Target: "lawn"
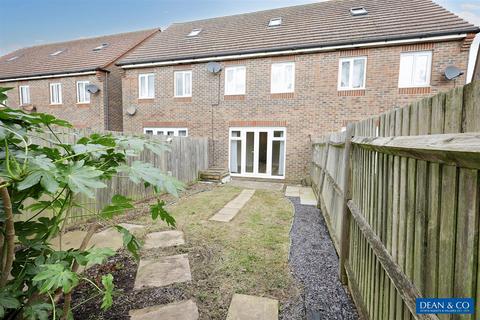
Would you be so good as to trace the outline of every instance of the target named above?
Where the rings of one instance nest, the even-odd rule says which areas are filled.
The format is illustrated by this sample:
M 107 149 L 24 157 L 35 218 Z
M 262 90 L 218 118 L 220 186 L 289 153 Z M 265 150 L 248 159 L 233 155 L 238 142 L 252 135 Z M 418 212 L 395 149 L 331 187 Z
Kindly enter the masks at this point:
M 166 208 L 177 220 L 177 229 L 184 231 L 186 244 L 182 246 L 155 251 L 145 252 L 144 256 L 161 255 L 169 255 L 181 253 L 188 253 L 193 280 L 191 284 L 179 286 L 187 297 L 192 297 L 197 303 L 201 319 L 225 319 L 232 295 L 238 293 L 262 296 L 278 299 L 281 305 L 296 296 L 298 292 L 288 266 L 289 232 L 293 216 L 293 208 L 280 192 L 257 190 L 252 198 L 232 221 L 228 223 L 215 222 L 207 220 L 228 202 L 241 192 L 241 189 L 229 186 L 220 186 L 183 198 Z M 129 222 L 149 225 L 146 232 L 165 230 L 168 228 L 161 222 L 152 224 L 148 216 L 142 216 Z

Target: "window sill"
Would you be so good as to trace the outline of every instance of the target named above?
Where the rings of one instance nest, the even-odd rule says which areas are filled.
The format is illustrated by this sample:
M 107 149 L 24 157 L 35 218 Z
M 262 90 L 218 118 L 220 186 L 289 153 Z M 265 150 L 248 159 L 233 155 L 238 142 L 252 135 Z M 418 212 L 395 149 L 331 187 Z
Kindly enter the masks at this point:
M 155 99 L 153 98 L 138 98 L 138 103 L 153 103 Z
M 411 87 L 399 88 L 399 94 L 427 94 L 431 93 L 431 87 L 429 86 L 425 87 Z
M 227 101 L 241 101 L 245 100 L 245 94 L 239 94 L 237 95 L 224 95 L 224 100 Z
M 61 103 L 54 103 L 56 104 L 51 104 L 48 106 L 53 107 L 59 107 L 64 105 Z
M 351 89 L 349 90 L 339 90 L 338 92 L 338 96 L 364 96 L 365 94 L 365 89 Z
M 274 99 L 289 99 L 294 98 L 294 92 L 287 92 L 285 93 L 271 93 L 271 98 Z
M 188 97 L 174 97 L 174 101 L 177 102 L 192 102 L 192 97 L 190 96 Z
M 75 105 L 79 108 L 88 108 L 92 105 L 89 103 L 78 103 Z

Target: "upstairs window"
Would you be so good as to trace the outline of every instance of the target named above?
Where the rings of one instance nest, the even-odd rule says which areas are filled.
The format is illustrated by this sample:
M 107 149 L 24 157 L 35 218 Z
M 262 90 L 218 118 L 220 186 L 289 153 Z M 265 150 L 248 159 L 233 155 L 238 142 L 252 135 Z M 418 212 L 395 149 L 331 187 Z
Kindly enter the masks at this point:
M 402 53 L 400 59 L 399 86 L 400 88 L 417 87 L 426 87 L 430 85 L 431 70 L 432 58 L 432 51 L 422 51 L 420 52 L 412 52 Z
M 225 95 L 244 95 L 246 90 L 246 66 L 236 66 L 234 67 L 227 67 L 225 70 Z
M 54 52 L 50 53 L 50 56 L 56 56 L 62 53 L 64 50 L 62 49 L 63 50 L 58 50 Z
M 174 96 L 177 97 L 191 97 L 192 95 L 192 71 L 177 71 L 175 72 L 174 73 Z
M 19 87 L 20 105 L 29 105 L 31 102 L 30 97 L 30 93 L 29 86 L 21 86 Z
M 151 127 L 148 127 L 144 128 L 144 134 L 155 135 L 177 136 L 183 137 L 187 137 L 188 135 L 188 129 L 186 128 L 161 128 Z
M 108 43 L 102 43 L 102 44 L 92 49 L 94 51 L 99 51 L 107 47 L 108 45 Z
M 140 74 L 139 77 L 139 98 L 142 99 L 153 99 L 155 95 L 155 87 L 154 83 L 155 75 L 153 74 Z
M 290 93 L 294 92 L 295 70 L 295 66 L 294 62 L 286 62 L 282 63 L 276 63 L 272 64 L 271 69 L 271 93 Z
M 366 67 L 367 57 L 353 57 L 351 58 L 344 58 L 340 59 L 339 64 L 339 75 L 338 90 L 348 90 L 365 89 Z
M 78 81 L 77 84 L 77 103 L 81 104 L 85 104 L 90 103 L 90 94 L 87 90 L 87 86 L 89 85 L 89 81 Z
M 13 61 L 19 58 L 19 56 L 14 56 L 10 58 L 6 61 L 10 61 L 8 62 Z
M 51 83 L 50 86 L 50 100 L 52 105 L 55 105 L 62 104 L 62 95 L 61 84 L 59 83 Z
M 368 11 L 363 7 L 355 7 L 350 9 L 350 14 L 353 16 L 360 16 L 367 15 L 368 13 Z

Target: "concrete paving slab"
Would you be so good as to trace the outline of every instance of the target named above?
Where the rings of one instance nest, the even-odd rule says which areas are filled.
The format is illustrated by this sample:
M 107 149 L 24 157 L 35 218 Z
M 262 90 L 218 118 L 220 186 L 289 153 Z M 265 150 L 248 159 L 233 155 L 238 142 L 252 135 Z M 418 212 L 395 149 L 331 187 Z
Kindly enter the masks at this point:
M 285 196 L 288 197 L 300 197 L 300 186 L 287 186 L 285 192 Z
M 230 208 L 224 207 L 208 220 L 223 222 L 228 222 L 234 218 L 235 216 L 240 210 L 239 208 Z
M 270 182 L 255 181 L 243 180 L 237 180 L 233 179 L 229 184 L 237 187 L 248 189 L 268 190 L 275 191 L 282 191 L 284 187 L 284 183 Z
M 237 197 L 226 204 L 224 208 L 219 211 L 213 216 L 209 219 L 215 221 L 228 222 L 234 218 L 235 216 L 251 198 L 255 192 L 255 190 L 243 190 Z
M 62 243 L 61 250 L 78 249 L 80 246 L 87 232 L 85 231 L 76 230 L 76 231 L 67 232 L 61 237 Z M 60 250 L 60 238 L 58 235 L 56 238 L 52 239 L 51 246 L 56 250 Z
M 278 302 L 277 300 L 261 297 L 246 295 L 238 294 L 234 294 L 231 302 L 226 320 L 278 320 Z
M 183 232 L 175 230 L 171 230 L 169 231 L 155 232 L 146 235 L 145 241 L 142 249 L 147 249 L 162 248 L 181 245 L 185 244 Z
M 197 305 L 191 299 L 186 301 L 178 302 L 165 305 L 161 305 L 144 308 L 145 309 L 131 310 L 129 313 L 131 320 L 197 320 L 199 316 Z
M 317 205 L 317 200 L 315 195 L 311 187 L 304 187 L 300 188 L 300 201 L 302 205 Z
M 151 287 L 160 287 L 175 283 L 191 281 L 191 275 L 188 257 L 186 254 L 177 255 L 157 258 L 153 260 L 140 260 L 134 286 L 134 290 Z
M 99 248 L 110 248 L 116 251 L 117 250 L 123 247 L 123 238 L 122 234 L 118 232 L 115 228 L 111 227 L 93 235 L 89 243 L 88 247 L 93 246 Z
M 143 225 L 134 224 L 126 223 L 120 223 L 119 225 L 125 228 L 131 232 L 140 232 L 144 230 L 145 230 L 146 227 Z

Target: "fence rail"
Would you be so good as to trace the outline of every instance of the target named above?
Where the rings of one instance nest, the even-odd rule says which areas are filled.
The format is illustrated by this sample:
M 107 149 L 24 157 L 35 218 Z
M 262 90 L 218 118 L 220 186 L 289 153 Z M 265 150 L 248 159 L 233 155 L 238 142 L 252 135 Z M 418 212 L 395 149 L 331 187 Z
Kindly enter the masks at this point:
M 136 159 L 153 164 L 156 167 L 185 183 L 189 183 L 195 181 L 198 177 L 198 171 L 208 169 L 208 138 L 174 137 L 168 137 L 144 135 L 148 139 L 158 139 L 168 145 L 168 151 L 165 151 L 160 154 L 156 154 L 148 150 L 144 150 L 137 158 L 127 160 L 130 162 Z M 124 195 L 136 200 L 140 200 L 152 195 L 152 188 L 144 188 L 143 184 L 138 185 L 134 183 L 127 177 L 117 175 L 107 182 L 107 187 L 95 190 L 95 198 L 93 201 L 87 197 L 82 195 L 76 195 L 76 201 L 86 206 L 87 210 L 98 210 L 109 204 L 113 195 L 118 194 Z M 56 132 L 56 137 L 52 134 L 48 133 L 41 139 L 42 143 L 48 143 L 48 141 L 54 141 L 57 137 L 64 143 L 74 144 L 82 137 L 93 133 L 93 131 L 86 129 L 77 130 L 65 129 Z M 78 209 L 73 209 L 71 216 L 71 222 L 82 220 L 86 210 Z M 113 132 L 109 132 L 115 135 L 123 135 L 123 133 Z M 31 214 L 27 212 L 25 214 L 28 218 Z
M 480 270 L 479 266 L 480 180 L 480 81 L 419 101 L 412 104 L 348 126 L 347 131 L 312 140 L 313 153 L 311 171 L 312 183 L 319 200 L 319 204 L 340 257 L 340 276 L 347 281 L 360 313 L 367 319 L 480 319 Z M 415 298 L 422 297 L 473 297 L 476 302 L 475 315 L 415 315 Z

